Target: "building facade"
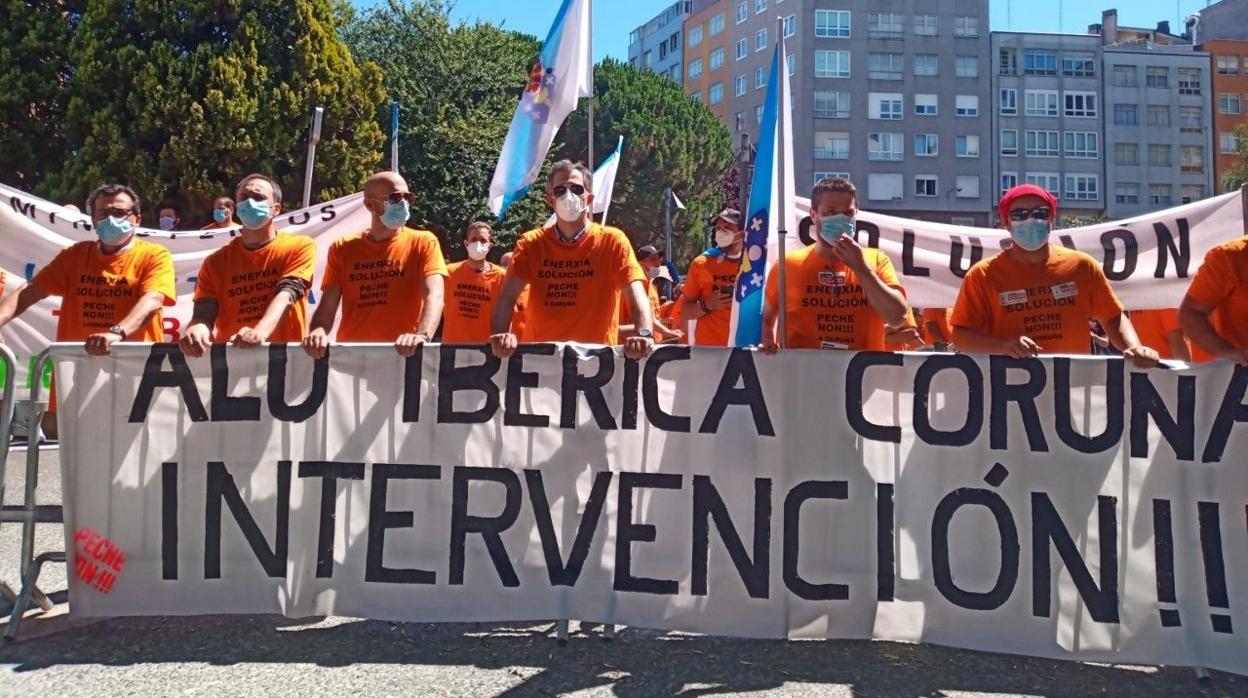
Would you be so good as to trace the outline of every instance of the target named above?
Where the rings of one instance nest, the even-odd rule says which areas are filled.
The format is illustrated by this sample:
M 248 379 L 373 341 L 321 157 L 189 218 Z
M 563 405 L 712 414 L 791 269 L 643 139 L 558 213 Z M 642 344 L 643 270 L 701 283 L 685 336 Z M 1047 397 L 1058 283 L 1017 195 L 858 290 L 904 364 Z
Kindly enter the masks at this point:
M 1200 10 L 1198 14 L 1198 21 L 1194 26 L 1190 24 L 1194 35 L 1193 42 L 1198 44 L 1218 39 L 1248 41 L 1248 0 L 1220 0 Z
M 1244 157 L 1238 154 L 1240 128 L 1248 128 L 1248 41 L 1228 40 L 1211 40 L 1202 44 L 1200 48 L 1209 54 L 1212 86 L 1211 108 L 1213 123 L 1213 184 L 1215 193 L 1226 192 L 1222 178 L 1231 167 L 1244 164 Z
M 693 6 L 684 23 L 686 41 L 685 50 L 685 89 L 691 98 L 704 104 L 724 123 L 728 124 L 729 104 L 728 70 L 730 45 L 730 36 L 728 15 L 730 0 L 693 0 Z
M 683 29 L 683 20 L 691 9 L 693 0 L 678 0 L 654 18 L 631 32 L 628 50 L 630 64 L 635 67 L 644 68 L 669 77 L 679 84 L 683 84 L 683 46 L 684 42 Z

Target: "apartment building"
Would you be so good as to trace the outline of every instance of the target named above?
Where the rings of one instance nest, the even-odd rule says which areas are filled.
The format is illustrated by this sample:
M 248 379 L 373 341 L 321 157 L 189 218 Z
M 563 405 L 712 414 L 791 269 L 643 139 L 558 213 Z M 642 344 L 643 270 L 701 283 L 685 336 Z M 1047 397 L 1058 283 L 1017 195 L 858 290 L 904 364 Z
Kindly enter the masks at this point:
M 692 10 L 693 0 L 677 0 L 656 16 L 630 33 L 628 52 L 630 64 L 635 67 L 644 68 L 669 77 L 678 84 L 683 84 L 684 69 L 683 50 L 684 39 L 683 32 L 684 17 Z
M 728 54 L 730 50 L 730 35 L 727 17 L 729 0 L 693 0 L 691 11 L 684 21 L 685 39 L 685 89 L 692 99 L 704 103 L 722 122 L 727 123 L 729 113 L 728 94 Z

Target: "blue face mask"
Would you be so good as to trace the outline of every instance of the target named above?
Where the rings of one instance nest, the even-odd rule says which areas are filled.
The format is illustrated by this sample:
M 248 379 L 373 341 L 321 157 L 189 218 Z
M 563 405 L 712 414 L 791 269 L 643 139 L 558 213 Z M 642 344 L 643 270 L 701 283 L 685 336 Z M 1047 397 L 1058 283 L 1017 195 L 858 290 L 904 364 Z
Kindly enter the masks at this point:
M 218 208 L 213 210 L 213 218 L 216 223 L 225 223 L 229 218 L 229 210 L 224 208 Z
M 410 207 L 407 201 L 403 200 L 396 202 L 386 202 L 383 213 L 380 218 L 383 225 L 387 228 L 394 229 L 402 227 L 407 221 L 410 215 Z
M 837 214 L 821 217 L 820 226 L 820 237 L 826 242 L 830 244 L 834 243 L 839 237 L 846 235 L 852 235 L 855 231 L 855 220 L 850 216 L 843 214 Z
M 1035 251 L 1040 249 L 1047 243 L 1049 236 L 1048 222 L 1034 219 L 1029 219 L 1024 221 L 1012 222 L 1010 231 L 1013 242 L 1025 251 Z
M 95 232 L 102 243 L 109 246 L 117 246 L 123 243 L 133 232 L 133 224 L 124 218 L 110 216 L 94 224 Z
M 269 202 L 244 199 L 238 206 L 236 212 L 243 227 L 252 230 L 260 229 L 269 220 L 271 208 Z

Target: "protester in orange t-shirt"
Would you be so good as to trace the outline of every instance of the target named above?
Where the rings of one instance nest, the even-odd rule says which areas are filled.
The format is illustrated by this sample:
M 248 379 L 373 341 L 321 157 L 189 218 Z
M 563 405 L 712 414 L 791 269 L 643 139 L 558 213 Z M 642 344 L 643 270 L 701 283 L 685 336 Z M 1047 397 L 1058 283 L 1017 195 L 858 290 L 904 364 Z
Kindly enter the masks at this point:
M 490 343 L 494 354 L 505 359 L 515 351 L 518 338 L 510 331 L 516 300 L 527 283 L 531 290 L 526 315 L 525 340 L 534 342 L 565 341 L 613 345 L 617 343 L 618 309 L 623 291 L 634 308 L 633 322 L 638 332 L 622 342 L 625 356 L 638 360 L 648 355 L 653 347 L 652 316 L 643 283 L 645 275 L 638 264 L 626 235 L 621 230 L 596 224 L 592 219 L 592 174 L 584 164 L 563 160 L 553 166 L 545 185 L 547 203 L 556 213 L 555 225 L 526 232 L 516 244 L 514 258 L 494 310 Z
M 97 188 L 88 199 L 92 221 L 98 240 L 79 242 L 61 251 L 27 283 L 0 301 L 0 328 L 47 296 L 61 296 L 56 341 L 84 341 L 84 350 L 93 355 L 106 355 L 117 341 L 158 342 L 163 340 L 162 308 L 176 303 L 174 267 L 170 253 L 163 246 L 135 238 L 136 227 L 141 223 L 141 203 L 137 194 L 126 185 L 111 184 Z M 49 437 L 56 438 L 54 394 L 42 428 Z
M 1198 361 L 1208 361 L 1219 358 L 1225 358 L 1248 367 L 1248 235 L 1210 249 L 1190 285 L 1178 313 L 1179 321 L 1183 331 L 1191 341 L 1193 358 Z
M 1191 351 L 1179 325 L 1177 309 L 1153 309 L 1129 311 L 1128 315 L 1141 344 L 1155 349 L 1163 360 L 1172 360 L 1191 361 Z
M 998 204 L 1003 227 L 1009 228 L 1014 243 L 998 254 L 974 265 L 964 278 L 952 315 L 954 342 L 962 352 L 1004 354 L 1023 359 L 1043 353 L 1090 354 L 1089 317 L 1100 322 L 1110 342 L 1138 367 L 1155 366 L 1160 358 L 1154 349 L 1142 345 L 1099 264 L 1088 254 L 1048 244 L 1052 222 L 1057 218 L 1057 201 L 1048 191 L 1027 183 L 1008 190 Z
M 225 196 L 217 198 L 214 202 L 212 213 L 213 221 L 202 227 L 202 230 L 227 229 L 235 225 L 233 219 L 236 206 L 234 200 Z
M 890 259 L 880 250 L 860 247 L 854 239 L 857 208 L 856 189 L 849 181 L 838 178 L 824 178 L 812 189 L 810 217 L 817 234 L 814 245 L 786 255 L 786 316 L 785 349 L 836 349 L 884 351 L 886 328 L 901 328 L 906 325 L 908 308 L 904 293 Z M 777 338 L 780 309 L 779 273 L 767 274 L 762 329 L 762 346 L 765 353 L 774 354 L 781 345 Z
M 683 322 L 696 322 L 691 343 L 698 346 L 728 346 L 732 306 L 732 296 L 741 267 L 741 257 L 745 237 L 741 214 L 735 209 L 727 208 L 720 211 L 714 219 L 716 247 L 691 261 L 685 280 L 684 300 L 681 306 L 680 315 Z
M 442 343 L 486 343 L 491 333 L 490 326 L 494 304 L 506 274 L 506 270 L 487 261 L 486 257 L 492 245 L 492 228 L 484 222 L 474 222 L 469 225 L 465 237 L 465 245 L 468 255 L 467 260 L 450 265 L 446 294 L 447 300 L 443 314 Z
M 660 315 L 660 298 L 658 286 L 655 282 L 657 275 L 656 271 L 660 268 L 661 256 L 652 245 L 644 245 L 637 250 L 637 260 L 647 277 L 643 282 L 650 304 L 655 341 L 678 340 L 683 337 L 683 332 L 668 325 Z M 632 323 L 633 310 L 625 295 L 620 306 L 618 335 L 625 337 L 633 335 L 635 327 Z
M 197 277 L 192 318 L 181 341 L 183 352 L 192 357 L 203 357 L 213 341 L 229 342 L 242 347 L 256 347 L 266 342 L 299 342 L 306 333 L 306 295 L 315 264 L 316 246 L 310 238 L 288 234 L 276 228 L 275 218 L 281 211 L 282 192 L 277 183 L 266 175 L 252 174 L 242 179 L 236 190 L 237 214 L 242 226 L 241 234 L 207 257 L 202 264 Z

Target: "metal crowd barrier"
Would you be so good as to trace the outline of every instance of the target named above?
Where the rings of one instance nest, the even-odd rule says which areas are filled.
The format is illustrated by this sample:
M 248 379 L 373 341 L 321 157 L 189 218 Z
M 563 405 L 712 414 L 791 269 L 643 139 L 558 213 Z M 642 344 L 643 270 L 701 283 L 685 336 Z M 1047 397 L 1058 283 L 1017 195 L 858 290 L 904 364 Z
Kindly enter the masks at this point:
M 20 551 L 20 568 L 21 588 L 13 602 L 12 613 L 4 635 L 5 641 L 13 641 L 17 636 L 23 616 L 32 599 L 45 611 L 51 610 L 51 604 L 37 586 L 38 577 L 43 565 L 49 562 L 66 562 L 66 552 L 50 552 L 34 556 L 35 524 L 64 523 L 63 505 L 37 505 L 36 498 L 39 469 L 41 421 L 49 403 L 41 395 L 44 369 L 51 363 L 50 350 L 43 350 L 32 364 L 30 397 L 27 403 L 29 410 L 26 427 L 27 444 L 24 495 L 21 504 L 0 506 L 0 522 L 18 522 L 22 524 Z M 0 346 L 0 358 L 5 362 L 7 371 L 3 395 L 5 403 L 0 423 L 3 444 L 0 449 L 0 504 L 4 501 L 4 478 L 6 474 L 13 416 L 15 412 L 16 359 L 8 347 Z

